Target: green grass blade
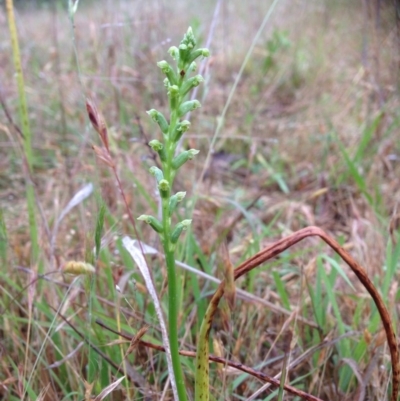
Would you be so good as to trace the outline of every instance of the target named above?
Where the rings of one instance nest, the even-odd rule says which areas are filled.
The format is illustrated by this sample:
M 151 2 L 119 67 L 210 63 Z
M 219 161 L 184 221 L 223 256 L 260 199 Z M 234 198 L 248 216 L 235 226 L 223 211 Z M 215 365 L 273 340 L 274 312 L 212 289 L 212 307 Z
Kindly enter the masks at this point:
M 373 205 L 373 201 L 371 196 L 368 192 L 368 189 L 365 180 L 359 172 L 356 164 L 350 157 L 346 149 L 339 139 L 337 137 L 337 142 L 343 158 L 347 166 L 350 175 L 353 179 L 358 188 L 359 188 L 366 198 L 370 205 Z
M 371 124 L 366 127 L 363 131 L 358 148 L 353 158 L 353 163 L 356 165 L 360 163 L 365 157 L 367 149 L 382 119 L 383 113 L 379 112 L 377 116 L 372 122 Z
M 6 225 L 4 219 L 4 214 L 3 209 L 0 209 L 0 261 L 4 263 L 6 262 L 7 258 L 7 251 L 8 245 L 7 230 Z
M 342 268 L 338 262 L 332 258 L 325 254 L 324 253 L 321 257 L 327 261 L 337 272 L 345 281 L 352 289 L 352 290 L 356 291 L 355 287 L 354 287 L 346 273 Z
M 286 309 L 291 310 L 291 308 L 288 294 L 287 293 L 283 282 L 278 272 L 274 270 L 273 274 L 274 282 L 275 280 L 276 289 L 281 299 L 283 305 Z
M 104 223 L 105 214 L 106 210 L 104 203 L 102 203 L 99 210 L 96 221 L 95 236 L 95 259 L 97 260 L 99 256 L 101 247 L 101 240 Z

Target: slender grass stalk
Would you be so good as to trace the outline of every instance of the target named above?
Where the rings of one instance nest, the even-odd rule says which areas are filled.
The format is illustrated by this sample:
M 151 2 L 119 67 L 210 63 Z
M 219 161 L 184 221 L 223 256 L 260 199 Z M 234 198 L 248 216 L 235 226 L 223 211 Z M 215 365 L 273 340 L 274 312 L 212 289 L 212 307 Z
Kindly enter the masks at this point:
M 33 162 L 33 156 L 31 142 L 31 133 L 29 123 L 28 111 L 25 93 L 25 88 L 20 53 L 18 37 L 15 21 L 13 5 L 13 0 L 6 0 L 6 10 L 8 21 L 11 40 L 13 59 L 18 89 L 19 109 L 20 120 L 22 129 L 23 139 L 23 146 L 25 159 L 23 164 L 26 169 L 25 173 L 26 189 L 26 195 L 27 203 L 31 245 L 31 265 L 34 266 L 38 263 L 39 255 L 38 234 L 35 211 L 35 193 L 31 177 Z M 29 314 L 24 368 L 24 376 L 27 374 L 27 368 L 29 351 L 32 315 L 32 303 L 27 314 Z M 39 264 L 39 274 L 43 273 L 42 269 L 43 265 Z
M 55 69 L 58 77 L 57 81 L 58 97 L 59 97 L 58 102 L 60 113 L 60 126 L 62 142 L 62 147 L 61 149 L 64 160 L 65 169 L 68 180 L 68 188 L 70 197 L 73 197 L 72 172 L 72 167 L 70 149 L 70 142 L 68 136 L 68 132 L 66 112 L 65 101 L 65 89 L 61 77 L 61 69 L 60 46 L 58 34 L 58 26 L 59 12 L 61 8 L 61 2 L 54 1 L 52 10 L 54 18 L 53 19 L 53 43 L 56 50 L 55 53 Z
M 0 262 L 4 263 L 5 265 L 7 258 L 7 247 L 8 243 L 7 234 L 7 230 L 6 225 L 4 219 L 4 213 L 3 209 L 0 208 Z
M 78 79 L 81 89 L 82 89 L 82 93 L 85 93 L 83 84 L 82 82 L 80 65 L 79 61 L 78 52 L 76 44 L 75 27 L 75 15 L 77 11 L 79 3 L 79 0 L 68 0 L 68 11 L 69 17 L 71 24 L 71 31 L 73 48 L 76 64 Z
M 73 281 L 65 294 L 64 298 L 61 302 L 51 322 L 48 330 L 46 333 L 45 337 L 42 342 L 39 350 L 37 356 L 36 360 L 32 367 L 28 378 L 26 381 L 21 399 L 24 399 L 26 394 L 30 388 L 31 383 L 34 375 L 38 373 L 36 368 L 39 363 L 41 354 L 43 353 L 48 340 L 50 339 L 54 327 L 59 313 L 61 311 L 65 301 L 68 299 L 69 292 L 74 288 L 75 284 L 77 284 L 80 279 L 80 277 L 82 266 L 77 264 L 76 263 L 73 267 L 76 271 L 77 267 L 79 271 L 77 276 Z M 83 266 L 84 271 L 87 266 Z
M 171 47 L 169 52 L 176 63 L 176 68 L 171 67 L 169 63 L 163 60 L 157 64 L 166 76 L 164 82 L 169 97 L 170 117 L 168 122 L 162 113 L 153 109 L 147 112 L 159 126 L 163 134 L 164 144 L 157 140 L 153 140 L 148 144 L 158 153 L 162 166 L 162 170 L 154 166 L 150 170 L 151 174 L 155 176 L 162 201 L 162 218 L 161 222 L 153 216 L 143 215 L 138 218 L 148 223 L 160 235 L 164 249 L 168 278 L 168 314 L 169 336 L 172 363 L 176 381 L 179 401 L 187 401 L 187 396 L 179 353 L 178 323 L 179 309 L 179 301 L 177 295 L 179 284 L 179 277 L 176 272 L 175 259 L 175 248 L 180 235 L 190 224 L 192 220 L 183 220 L 173 227 L 171 217 L 178 203 L 184 199 L 185 192 L 172 193 L 174 179 L 178 169 L 199 152 L 194 149 L 184 151 L 175 156 L 175 152 L 182 135 L 188 130 L 190 123 L 186 120 L 180 120 L 184 115 L 200 107 L 199 101 L 195 100 L 185 101 L 187 94 L 204 80 L 201 75 L 190 76 L 196 69 L 195 61 L 199 56 L 208 57 L 209 53 L 208 49 L 195 49 L 196 41 L 190 27 L 178 47 Z
M 279 1 L 280 0 L 274 0 L 270 6 L 254 38 L 244 59 L 230 91 L 226 102 L 219 118 L 216 129 L 211 141 L 209 151 L 200 177 L 198 183 L 202 182 L 209 164 L 214 146 L 224 125 L 225 117 L 232 100 L 234 94 L 241 79 L 246 66 L 248 63 L 258 40 L 260 37 L 267 23 Z
M 25 93 L 25 88 L 20 53 L 18 38 L 13 8 L 13 0 L 6 0 L 6 8 L 12 47 L 14 67 L 15 69 L 18 88 L 19 112 L 23 136 L 23 146 L 28 169 L 26 183 L 26 192 L 28 208 L 31 243 L 31 260 L 32 264 L 36 264 L 39 254 L 38 235 L 35 212 L 35 197 L 33 185 L 29 177 L 32 171 L 33 161 L 33 156 L 31 142 L 31 133 L 30 129 L 28 111 Z

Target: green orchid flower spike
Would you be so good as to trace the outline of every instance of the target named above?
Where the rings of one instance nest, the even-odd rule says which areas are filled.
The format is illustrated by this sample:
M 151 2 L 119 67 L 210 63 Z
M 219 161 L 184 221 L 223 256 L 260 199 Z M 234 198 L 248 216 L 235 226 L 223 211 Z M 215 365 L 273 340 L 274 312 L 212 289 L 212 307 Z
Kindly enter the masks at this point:
M 162 202 L 162 217 L 161 221 L 152 216 L 144 215 L 140 216 L 139 220 L 146 222 L 160 235 L 166 259 L 168 278 L 168 310 L 169 338 L 173 367 L 180 401 L 186 401 L 187 397 L 180 359 L 178 343 L 178 316 L 179 312 L 177 299 L 178 279 L 175 267 L 175 252 L 176 244 L 182 233 L 192 223 L 189 218 L 172 225 L 172 218 L 178 203 L 182 201 L 186 194 L 184 191 L 173 194 L 173 182 L 177 172 L 184 164 L 194 158 L 200 152 L 194 149 L 186 150 L 175 156 L 177 146 L 182 136 L 190 127 L 189 121 L 181 119 L 188 113 L 197 109 L 202 106 L 198 100 L 187 100 L 188 95 L 192 89 L 200 85 L 204 80 L 201 75 L 193 75 L 196 69 L 195 59 L 209 56 L 209 50 L 201 48 L 196 49 L 196 41 L 192 30 L 190 26 L 179 46 L 170 48 L 169 53 L 173 60 L 172 64 L 164 60 L 160 61 L 157 65 L 165 76 L 164 83 L 169 101 L 169 119 L 158 110 L 152 109 L 147 112 L 153 121 L 157 123 L 161 131 L 163 140 L 153 140 L 148 144 L 159 156 L 162 168 L 152 167 L 149 172 L 156 178 L 156 183 Z

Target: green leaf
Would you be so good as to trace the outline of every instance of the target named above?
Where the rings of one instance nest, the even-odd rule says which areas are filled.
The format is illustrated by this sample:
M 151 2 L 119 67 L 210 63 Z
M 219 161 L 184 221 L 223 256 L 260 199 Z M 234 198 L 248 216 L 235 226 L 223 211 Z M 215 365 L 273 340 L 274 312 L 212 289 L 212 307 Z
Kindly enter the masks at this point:
M 96 260 L 99 256 L 100 251 L 101 247 L 101 240 L 104 223 L 104 220 L 106 208 L 103 202 L 100 206 L 100 208 L 97 216 L 95 232 L 95 258 Z

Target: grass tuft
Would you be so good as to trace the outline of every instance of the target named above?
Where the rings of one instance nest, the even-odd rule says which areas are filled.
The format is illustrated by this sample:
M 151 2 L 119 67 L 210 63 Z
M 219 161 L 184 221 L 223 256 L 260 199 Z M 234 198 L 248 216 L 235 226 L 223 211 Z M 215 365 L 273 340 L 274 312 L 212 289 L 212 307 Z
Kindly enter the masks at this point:
M 168 327 L 168 275 L 163 247 L 162 191 L 171 191 L 173 245 L 176 275 L 178 349 L 187 399 L 195 399 L 196 355 L 201 325 L 211 299 L 215 310 L 209 333 L 210 361 L 203 357 L 210 384 L 204 387 L 210 399 L 284 400 L 383 400 L 395 397 L 398 380 L 398 367 L 393 333 L 399 329 L 396 307 L 399 297 L 399 152 L 398 39 L 395 28 L 396 14 L 392 2 L 380 2 L 379 9 L 368 2 L 273 1 L 144 3 L 128 1 L 110 2 L 63 2 L 7 2 L 1 21 L 10 27 L 0 31 L 0 262 L 0 313 L 1 339 L 0 398 L 9 400 L 174 399 L 157 313 L 142 275 L 121 241 L 126 236 L 138 240 L 163 314 Z M 166 158 L 164 137 L 174 99 L 165 95 L 164 77 L 177 85 L 180 75 L 159 60 L 171 61 L 168 51 L 189 25 L 200 43 L 206 37 L 211 56 L 203 61 L 182 93 L 192 84 L 201 84 L 183 100 L 200 101 L 180 105 L 176 113 L 192 123 L 183 136 L 176 130 L 171 135 L 182 155 L 174 154 L 173 166 L 185 168 L 165 183 L 160 175 Z M 334 251 L 312 236 L 285 250 L 279 244 L 302 233 L 316 226 L 337 242 L 362 268 L 383 302 L 378 308 L 356 274 Z M 217 307 L 213 295 L 223 279 L 227 281 L 228 297 Z M 250 259 L 257 267 L 233 281 Z M 85 274 L 69 275 L 65 270 Z

